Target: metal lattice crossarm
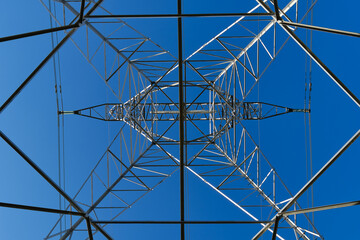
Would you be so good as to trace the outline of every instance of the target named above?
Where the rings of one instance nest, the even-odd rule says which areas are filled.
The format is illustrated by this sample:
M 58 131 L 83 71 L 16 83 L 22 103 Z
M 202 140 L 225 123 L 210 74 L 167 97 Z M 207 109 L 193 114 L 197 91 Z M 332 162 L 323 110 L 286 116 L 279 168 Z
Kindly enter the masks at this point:
M 234 111 L 236 121 L 243 120 L 259 120 L 294 112 L 310 112 L 306 109 L 295 109 L 259 102 L 243 102 L 231 103 L 232 109 L 220 102 L 210 103 L 204 103 L 194 102 L 196 103 L 187 104 L 186 111 L 187 119 L 194 121 L 203 120 L 209 121 L 211 119 L 216 120 L 226 120 L 232 115 L 232 111 Z M 177 105 L 172 103 L 148 103 L 144 104 L 138 104 L 134 109 L 132 105 L 124 104 L 104 104 L 73 111 L 64 111 L 59 114 L 73 114 L 92 118 L 107 121 L 131 121 L 135 120 L 139 122 L 142 121 L 176 121 L 179 117 L 179 110 Z M 212 114 L 212 118 L 210 118 L 210 114 Z

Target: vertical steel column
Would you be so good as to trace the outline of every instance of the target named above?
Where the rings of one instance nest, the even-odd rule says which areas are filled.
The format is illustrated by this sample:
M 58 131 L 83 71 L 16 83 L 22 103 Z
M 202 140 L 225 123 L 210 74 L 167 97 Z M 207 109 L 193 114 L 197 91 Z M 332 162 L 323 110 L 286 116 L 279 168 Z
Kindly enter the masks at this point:
M 281 217 L 280 216 L 276 216 L 275 221 L 273 233 L 272 238 L 272 240 L 276 240 L 276 238 L 278 227 L 279 222 Z
M 185 223 L 184 225 L 185 217 L 185 206 L 184 195 L 185 191 L 184 186 L 184 130 L 185 112 L 184 103 L 183 80 L 183 51 L 182 47 L 183 42 L 182 35 L 182 16 L 181 18 L 182 10 L 182 0 L 178 0 L 177 5 L 179 18 L 178 19 L 178 58 L 179 70 L 178 68 L 179 74 L 179 108 L 180 112 L 179 113 L 180 117 L 179 122 L 179 145 L 180 155 L 179 153 L 180 159 L 180 208 L 181 230 L 181 240 L 185 240 Z

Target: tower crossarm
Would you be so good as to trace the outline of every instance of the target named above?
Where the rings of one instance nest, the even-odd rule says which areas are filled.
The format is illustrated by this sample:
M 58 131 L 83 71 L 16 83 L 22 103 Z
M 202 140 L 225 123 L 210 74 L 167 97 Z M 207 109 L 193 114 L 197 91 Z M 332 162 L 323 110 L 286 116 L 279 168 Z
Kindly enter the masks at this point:
M 295 109 L 267 103 L 261 102 L 232 102 L 232 110 L 228 105 L 221 102 L 208 103 L 204 102 L 186 103 L 186 111 L 187 119 L 194 121 L 195 120 L 226 120 L 232 115 L 232 111 L 235 111 L 236 120 L 259 120 L 277 116 L 293 112 L 309 112 L 309 109 Z M 171 103 L 145 103 L 137 104 L 135 108 L 130 104 L 116 103 L 118 104 L 103 104 L 73 111 L 64 111 L 59 114 L 73 114 L 88 117 L 105 121 L 127 121 L 131 120 L 144 121 L 173 121 L 177 119 L 179 115 L 179 108 L 177 104 Z

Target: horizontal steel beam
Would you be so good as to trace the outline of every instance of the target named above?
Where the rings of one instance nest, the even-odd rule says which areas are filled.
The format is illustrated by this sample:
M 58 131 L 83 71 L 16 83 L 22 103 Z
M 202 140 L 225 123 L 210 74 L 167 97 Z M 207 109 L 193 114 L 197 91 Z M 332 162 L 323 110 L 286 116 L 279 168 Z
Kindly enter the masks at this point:
M 266 13 L 199 13 L 195 14 L 133 14 L 113 15 L 92 15 L 85 17 L 88 18 L 138 18 L 173 18 L 194 17 L 228 17 L 249 16 L 272 16 L 272 14 Z
M 271 221 L 94 221 L 94 223 L 101 224 L 261 224 L 268 223 Z

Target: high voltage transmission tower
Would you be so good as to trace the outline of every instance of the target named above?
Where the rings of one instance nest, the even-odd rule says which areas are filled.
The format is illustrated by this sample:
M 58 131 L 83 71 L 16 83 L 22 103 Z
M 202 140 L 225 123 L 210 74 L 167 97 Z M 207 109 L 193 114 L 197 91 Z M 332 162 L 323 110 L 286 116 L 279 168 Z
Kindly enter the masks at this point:
M 80 108 L 70 103 L 65 108 L 62 104 L 61 80 L 56 79 L 57 109 L 59 123 L 75 117 L 81 122 L 101 120 L 117 124 L 111 131 L 112 138 L 84 182 L 71 183 L 81 188 L 75 193 L 70 194 L 65 191 L 64 176 L 55 181 L 9 138 L 1 131 L 0 136 L 6 142 L 60 194 L 60 209 L 48 208 L 0 202 L 0 206 L 4 207 L 53 213 L 60 215 L 44 235 L 44 239 L 123 239 L 116 226 L 131 224 L 169 224 L 179 226 L 178 235 L 169 239 L 187 239 L 187 226 L 198 224 L 214 224 L 251 225 L 252 239 L 305 239 L 324 239 L 309 213 L 336 208 L 358 205 L 359 201 L 322 206 L 303 206 L 298 200 L 328 168 L 360 135 L 358 130 L 318 172 L 314 172 L 299 190 L 291 193 L 271 163 L 273 159 L 267 159 L 256 139 L 248 129 L 248 122 L 266 121 L 272 117 L 276 120 L 288 114 L 295 118 L 309 115 L 311 110 L 308 102 L 302 106 L 292 106 L 285 102 L 274 102 L 262 101 L 256 92 L 259 81 L 288 41 L 292 41 L 301 47 L 307 56 L 325 72 L 356 105 L 360 107 L 360 100 L 313 52 L 310 45 L 299 38 L 296 31 L 301 28 L 358 38 L 360 34 L 302 23 L 311 16 L 316 1 L 280 0 L 254 0 L 242 7 L 241 0 L 233 13 L 184 13 L 181 0 L 177 0 L 177 13 L 119 14 L 105 5 L 106 0 L 64 0 L 40 1 L 50 15 L 52 28 L 44 30 L 0 38 L 0 43 L 45 34 L 53 34 L 53 49 L 17 89 L 1 104 L 0 113 L 4 111 L 49 60 L 54 60 L 55 72 L 59 72 L 57 53 L 66 42 L 72 42 L 106 85 L 114 101 L 85 105 Z M 216 220 L 196 220 L 188 218 L 186 200 L 186 175 L 192 175 L 235 207 L 242 215 L 242 219 Z M 144 201 L 143 197 L 154 190 L 167 179 L 178 175 L 180 219 L 151 220 L 118 218 L 131 208 Z M 184 56 L 184 18 L 237 17 L 235 21 L 188 56 Z M 149 19 L 172 19 L 176 21 L 177 43 L 177 52 L 169 52 L 128 24 L 126 19 L 141 19 L 145 21 Z M 66 35 L 62 38 L 54 40 L 55 33 L 61 31 Z M 306 86 L 309 99 L 311 88 L 311 81 Z M 59 165 L 59 171 L 64 172 L 64 168 Z M 157 239 L 155 235 L 148 239 Z

